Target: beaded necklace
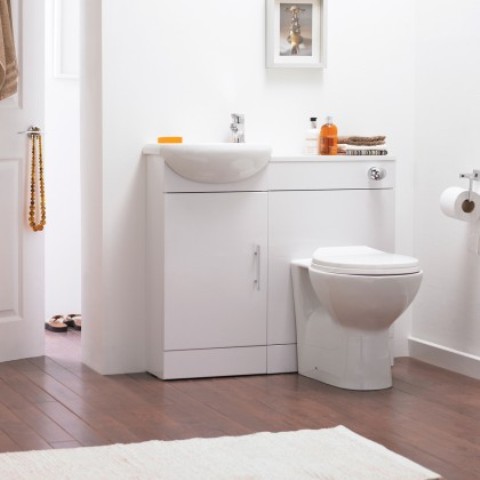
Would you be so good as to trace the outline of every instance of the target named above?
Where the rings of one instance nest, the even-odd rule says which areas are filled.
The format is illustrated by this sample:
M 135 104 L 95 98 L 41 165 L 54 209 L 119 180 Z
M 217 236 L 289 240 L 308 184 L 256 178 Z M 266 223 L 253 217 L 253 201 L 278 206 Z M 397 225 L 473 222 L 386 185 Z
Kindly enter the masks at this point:
M 31 138 L 31 171 L 30 194 L 29 217 L 28 216 L 29 225 L 34 232 L 42 231 L 46 223 L 46 208 L 45 195 L 44 172 L 42 145 L 42 139 L 39 128 L 33 127 L 31 130 L 30 140 Z M 38 146 L 38 179 L 40 198 L 40 222 L 36 224 L 36 219 L 38 215 L 37 210 L 37 197 L 36 193 L 37 183 L 36 179 L 37 161 L 37 144 Z

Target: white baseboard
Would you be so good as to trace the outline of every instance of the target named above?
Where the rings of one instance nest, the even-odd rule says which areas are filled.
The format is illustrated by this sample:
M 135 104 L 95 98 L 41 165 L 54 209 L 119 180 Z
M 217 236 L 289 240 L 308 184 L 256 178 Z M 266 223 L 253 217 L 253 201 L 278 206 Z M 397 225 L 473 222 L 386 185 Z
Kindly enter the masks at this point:
M 473 378 L 480 379 L 480 357 L 459 351 L 413 337 L 408 338 L 410 357 L 411 357 L 439 367 L 459 373 Z

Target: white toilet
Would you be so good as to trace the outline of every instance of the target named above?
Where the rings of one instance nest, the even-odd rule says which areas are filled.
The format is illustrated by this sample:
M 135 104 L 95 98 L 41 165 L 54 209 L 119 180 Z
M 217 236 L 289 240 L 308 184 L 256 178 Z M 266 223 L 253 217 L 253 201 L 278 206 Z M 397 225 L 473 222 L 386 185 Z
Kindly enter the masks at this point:
M 419 261 L 412 257 L 388 253 L 365 246 L 341 246 L 316 249 L 312 259 L 292 261 L 292 274 L 297 332 L 298 370 L 301 374 L 341 388 L 356 390 L 375 390 L 389 388 L 392 384 L 389 327 L 413 301 L 419 288 L 423 274 L 419 267 Z

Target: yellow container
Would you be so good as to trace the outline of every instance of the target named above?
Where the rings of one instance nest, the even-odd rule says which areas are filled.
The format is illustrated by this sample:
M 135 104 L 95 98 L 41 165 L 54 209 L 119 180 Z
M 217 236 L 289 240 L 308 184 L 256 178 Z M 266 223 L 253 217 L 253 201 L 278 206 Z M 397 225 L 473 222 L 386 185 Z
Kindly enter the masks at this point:
M 158 144 L 162 144 L 183 143 L 183 137 L 179 136 L 170 136 L 166 137 L 157 137 L 157 142 Z

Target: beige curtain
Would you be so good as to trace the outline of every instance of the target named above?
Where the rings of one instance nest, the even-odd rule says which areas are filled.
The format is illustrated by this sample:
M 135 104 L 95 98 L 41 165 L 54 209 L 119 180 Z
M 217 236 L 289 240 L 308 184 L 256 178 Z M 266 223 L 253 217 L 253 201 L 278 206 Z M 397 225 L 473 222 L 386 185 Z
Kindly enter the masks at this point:
M 0 0 L 0 100 L 9 97 L 17 92 L 18 77 L 18 73 L 15 48 L 12 23 L 10 0 Z

